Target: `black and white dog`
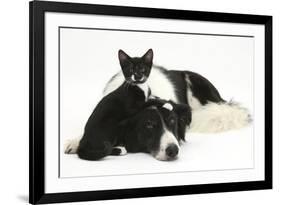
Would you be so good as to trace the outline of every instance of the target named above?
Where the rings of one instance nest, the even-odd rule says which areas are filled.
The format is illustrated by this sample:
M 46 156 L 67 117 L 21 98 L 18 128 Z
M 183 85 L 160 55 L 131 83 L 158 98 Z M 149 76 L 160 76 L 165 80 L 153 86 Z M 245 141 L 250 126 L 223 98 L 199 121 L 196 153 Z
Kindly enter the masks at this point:
M 248 125 L 251 120 L 250 115 L 248 110 L 242 107 L 237 103 L 227 102 L 221 97 L 218 91 L 212 83 L 204 77 L 199 74 L 189 71 L 168 70 L 163 67 L 153 65 L 149 77 L 145 76 L 145 72 L 141 69 L 136 68 L 130 72 L 132 72 L 132 81 L 142 79 L 141 82 L 146 84 L 150 87 L 151 95 L 162 99 L 169 100 L 178 103 L 188 104 L 192 110 L 192 122 L 189 130 L 195 132 L 219 132 L 233 129 L 237 129 Z M 113 76 L 107 84 L 104 90 L 104 97 L 119 87 L 125 80 L 122 72 L 119 72 Z
M 191 112 L 187 105 L 179 105 L 159 99 L 147 99 L 150 95 L 150 90 L 145 82 L 149 76 L 152 64 L 153 54 L 152 50 L 147 51 L 143 57 L 139 58 L 131 58 L 121 50 L 119 52 L 119 59 L 123 74 L 126 80 L 115 90 L 104 97 L 98 104 L 89 118 L 86 124 L 83 135 L 76 150 L 78 155 L 81 159 L 92 160 L 98 160 L 108 155 L 121 155 L 127 152 L 144 152 L 151 153 L 156 159 L 163 160 L 168 160 L 176 158 L 179 150 L 179 141 L 185 139 L 185 129 L 191 120 Z M 68 147 L 65 152 L 72 152 L 73 146 Z
M 204 77 L 196 73 L 188 71 L 180 71 L 168 70 L 162 67 L 149 65 L 148 67 L 143 58 L 132 58 L 120 49 L 119 54 L 119 59 L 122 71 L 113 76 L 104 89 L 104 99 L 124 86 L 124 82 L 132 86 L 137 86 L 145 93 L 145 97 L 156 98 L 160 101 L 165 102 L 169 101 L 176 119 L 177 123 L 176 127 L 179 131 L 174 134 L 174 139 L 184 140 L 185 136 L 185 127 L 190 124 L 191 116 L 191 107 L 192 113 L 191 131 L 204 132 L 216 132 L 239 128 L 247 125 L 250 121 L 250 117 L 248 110 L 234 103 L 226 102 L 220 95 L 217 89 Z M 146 109 L 132 117 L 128 117 L 126 122 L 131 125 L 124 127 L 136 128 L 135 133 L 130 133 L 131 129 L 127 130 L 125 128 L 119 138 L 127 139 L 121 143 L 111 143 L 111 147 L 123 144 L 129 147 L 131 152 L 138 150 L 139 146 L 135 143 L 135 148 L 131 147 L 134 143 L 127 143 L 132 139 L 134 140 L 139 139 L 134 137 L 130 138 L 125 137 L 134 136 L 138 132 L 140 121 L 137 119 L 150 118 Z M 154 105 L 149 105 L 156 108 L 158 115 L 159 122 L 162 121 L 162 126 L 157 128 L 159 133 L 164 133 L 168 124 L 169 124 L 164 115 L 158 107 Z M 67 143 L 65 153 L 76 153 L 78 147 L 78 155 L 79 151 L 78 146 L 80 139 L 74 139 Z M 158 146 L 158 150 L 162 150 L 161 154 L 151 150 L 150 151 L 157 159 L 166 160 L 170 158 L 164 155 L 163 148 Z M 125 154 L 125 148 L 118 150 L 112 149 L 106 154 Z M 154 139 L 158 139 L 158 145 L 164 144 L 159 141 L 165 142 L 165 138 L 173 138 L 166 134 Z M 153 54 L 151 48 L 146 54 L 152 58 Z M 186 111 L 175 112 L 180 106 Z M 184 118 L 181 124 L 181 114 Z M 169 143 L 164 143 L 167 149 Z M 103 147 L 109 146 L 107 142 Z
M 185 140 L 185 136 L 186 126 L 190 124 L 191 120 L 190 110 L 189 107 L 183 104 L 176 104 L 162 100 L 149 100 L 144 107 L 136 114 L 130 117 L 118 124 L 118 128 L 114 134 L 110 135 L 110 141 L 105 138 L 98 138 L 92 134 L 91 139 L 89 139 L 82 137 L 82 139 L 78 138 L 71 140 L 66 144 L 65 153 L 71 154 L 78 153 L 79 158 L 90 160 L 97 160 L 109 155 L 116 155 L 114 156 L 124 155 L 127 153 L 138 153 L 136 152 L 149 153 L 158 160 L 167 161 L 176 159 L 180 150 L 180 142 Z M 86 148 L 86 150 L 80 150 Z

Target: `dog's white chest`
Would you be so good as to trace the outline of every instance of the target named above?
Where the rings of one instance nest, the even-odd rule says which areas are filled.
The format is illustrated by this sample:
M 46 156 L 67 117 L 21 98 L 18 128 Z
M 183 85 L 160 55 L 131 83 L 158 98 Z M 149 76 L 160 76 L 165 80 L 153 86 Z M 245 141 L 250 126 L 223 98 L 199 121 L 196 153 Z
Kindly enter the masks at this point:
M 176 103 L 178 103 L 178 100 L 175 93 L 176 93 L 176 91 L 173 84 L 172 83 L 163 73 L 156 68 L 152 68 L 151 73 L 147 81 L 147 83 L 149 87 L 151 90 L 151 95 L 158 97 L 165 100 L 171 100 Z

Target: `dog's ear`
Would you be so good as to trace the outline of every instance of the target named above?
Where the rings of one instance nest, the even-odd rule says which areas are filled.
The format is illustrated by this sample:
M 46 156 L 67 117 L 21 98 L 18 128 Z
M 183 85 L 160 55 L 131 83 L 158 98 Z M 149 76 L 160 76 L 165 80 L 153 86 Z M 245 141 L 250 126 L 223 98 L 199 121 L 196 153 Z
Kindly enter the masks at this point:
M 190 109 L 189 105 L 185 104 L 175 104 L 174 102 L 173 107 L 174 107 L 173 111 L 176 113 L 178 121 L 178 136 L 181 140 L 185 141 L 185 135 L 187 126 L 189 126 L 191 122 L 192 117 L 191 113 L 191 109 Z
M 120 49 L 118 52 L 118 56 L 121 67 L 123 67 L 126 63 L 127 62 L 132 58 L 124 52 L 124 51 Z
M 146 64 L 150 65 L 151 66 L 152 65 L 153 57 L 153 51 L 154 50 L 150 49 L 142 56 L 142 58 Z
M 177 114 L 180 118 L 185 117 L 186 121 L 186 123 L 189 127 L 190 124 L 192 119 L 192 115 L 190 106 L 186 104 L 179 104 L 177 107 Z

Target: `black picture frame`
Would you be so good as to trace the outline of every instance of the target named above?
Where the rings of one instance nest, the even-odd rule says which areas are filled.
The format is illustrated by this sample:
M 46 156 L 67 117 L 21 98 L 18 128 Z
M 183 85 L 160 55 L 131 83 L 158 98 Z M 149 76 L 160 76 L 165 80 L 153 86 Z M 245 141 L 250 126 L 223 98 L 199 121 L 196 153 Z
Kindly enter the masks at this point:
M 29 29 L 30 54 L 29 58 L 30 64 L 30 71 L 29 75 L 30 79 L 30 100 L 29 115 L 30 129 L 29 127 L 30 136 L 29 153 L 30 151 L 29 178 L 29 202 L 35 204 L 82 201 L 114 199 L 145 197 L 206 193 L 238 191 L 266 189 L 272 189 L 272 16 L 207 12 L 146 8 L 129 7 L 71 3 L 37 1 L 33 1 L 29 3 L 30 20 L 29 18 L 30 30 Z M 44 81 L 45 72 L 44 67 L 45 63 L 44 54 L 45 20 L 44 16 L 45 12 L 79 13 L 84 14 L 97 14 L 115 16 L 146 17 L 154 18 L 171 19 L 194 20 L 217 22 L 254 24 L 265 25 L 265 134 L 265 180 L 261 181 L 257 181 L 209 184 L 172 186 L 165 187 L 143 188 L 100 191 L 94 191 L 63 193 L 51 193 L 46 194 L 44 177 L 45 175 L 45 162 L 44 158 L 45 148 L 44 144 L 45 132 L 45 79 Z

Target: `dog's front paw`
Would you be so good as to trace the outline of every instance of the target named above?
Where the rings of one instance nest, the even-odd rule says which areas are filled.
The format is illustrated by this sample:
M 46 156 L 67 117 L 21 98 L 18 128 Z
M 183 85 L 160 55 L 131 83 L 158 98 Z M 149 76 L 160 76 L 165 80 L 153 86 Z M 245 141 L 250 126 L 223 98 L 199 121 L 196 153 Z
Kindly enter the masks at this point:
M 64 153 L 67 154 L 75 154 L 77 153 L 78 145 L 79 147 L 80 137 L 79 139 L 77 138 L 76 138 L 74 139 L 67 140 L 67 141 L 64 146 Z

